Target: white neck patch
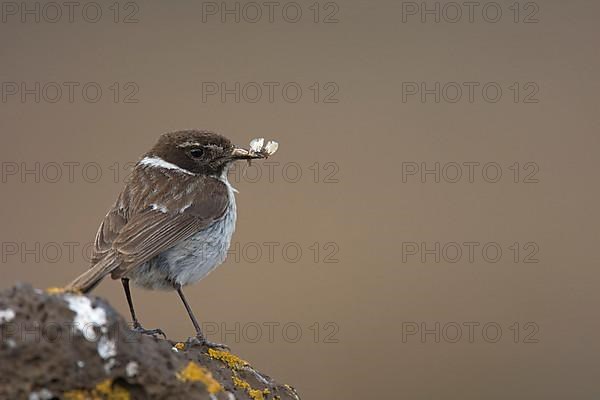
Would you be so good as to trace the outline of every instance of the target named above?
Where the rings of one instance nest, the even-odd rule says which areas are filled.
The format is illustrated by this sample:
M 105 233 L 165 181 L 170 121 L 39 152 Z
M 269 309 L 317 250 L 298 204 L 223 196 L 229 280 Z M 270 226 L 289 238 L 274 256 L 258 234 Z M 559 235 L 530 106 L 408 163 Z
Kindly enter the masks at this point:
M 218 179 L 224 183 L 227 187 L 229 191 L 230 190 L 235 193 L 239 193 L 239 192 L 236 188 L 232 186 L 228 180 L 228 171 L 230 166 L 228 164 L 223 170 L 221 176 L 215 176 L 214 178 Z
M 172 163 L 166 161 L 161 158 L 156 156 L 146 157 L 139 161 L 139 164 L 142 165 L 157 168 L 161 168 L 166 169 L 173 170 L 193 176 L 194 174 L 191 172 Z

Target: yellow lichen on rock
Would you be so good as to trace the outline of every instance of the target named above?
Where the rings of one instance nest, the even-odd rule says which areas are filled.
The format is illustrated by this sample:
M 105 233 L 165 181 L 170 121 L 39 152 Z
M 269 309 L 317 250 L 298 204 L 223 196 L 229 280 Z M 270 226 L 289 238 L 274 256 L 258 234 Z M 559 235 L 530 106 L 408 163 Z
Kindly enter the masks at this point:
M 76 290 L 68 290 L 64 288 L 58 287 L 51 287 L 46 289 L 45 288 L 45 292 L 52 295 L 56 295 L 68 293 L 75 294 L 82 294 L 80 291 Z
M 76 390 L 65 392 L 63 395 L 65 400 L 130 400 L 132 395 L 124 388 L 118 385 L 113 386 L 113 382 L 109 378 L 97 384 L 95 388 L 90 390 Z
M 213 359 L 219 360 L 223 362 L 230 368 L 236 370 L 240 369 L 244 367 L 249 366 L 248 362 L 228 352 L 211 348 L 208 348 L 208 355 Z
M 252 388 L 250 384 L 246 381 L 240 378 L 234 373 L 232 377 L 232 380 L 235 386 L 242 389 L 246 391 L 250 398 L 254 400 L 265 400 L 265 396 L 266 396 L 270 393 L 269 389 L 260 390 Z
M 107 400 L 130 400 L 131 397 L 129 392 L 124 388 L 118 385 L 112 385 L 112 381 L 107 379 L 107 380 L 100 382 L 96 387 L 96 391 L 100 394 L 105 396 Z
M 74 391 L 69 391 L 64 393 L 63 395 L 65 400 L 86 400 L 90 398 L 89 395 L 90 394 L 88 391 L 78 390 L 72 390 Z
M 181 342 L 176 343 L 173 347 L 175 347 L 177 350 L 182 351 L 185 349 L 185 343 Z
M 241 358 L 226 351 L 209 348 L 208 351 L 208 355 L 212 358 L 220 361 L 226 364 L 233 372 L 232 379 L 235 386 L 244 390 L 252 400 L 265 400 L 265 396 L 270 393 L 269 389 L 260 390 L 256 389 L 253 389 L 249 383 L 238 376 L 236 371 L 238 371 L 245 367 L 249 367 L 249 363 Z
M 190 361 L 185 368 L 183 368 L 180 372 L 176 373 L 177 378 L 181 381 L 186 382 L 202 382 L 206 386 L 209 393 L 214 394 L 223 390 L 222 386 L 212 375 L 212 373 L 205 368 L 192 361 Z

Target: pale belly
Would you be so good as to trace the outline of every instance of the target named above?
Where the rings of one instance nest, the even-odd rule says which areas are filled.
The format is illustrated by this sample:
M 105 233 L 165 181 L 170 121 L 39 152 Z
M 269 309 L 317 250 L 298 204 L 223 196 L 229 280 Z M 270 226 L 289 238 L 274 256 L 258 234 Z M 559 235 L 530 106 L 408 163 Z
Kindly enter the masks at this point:
M 127 276 L 134 285 L 149 289 L 173 290 L 176 284 L 183 286 L 194 283 L 203 278 L 225 260 L 231 241 L 232 235 L 235 229 L 236 217 L 236 211 L 235 198 L 232 193 L 230 197 L 230 203 L 223 217 L 205 229 L 184 241 L 167 250 L 130 272 Z

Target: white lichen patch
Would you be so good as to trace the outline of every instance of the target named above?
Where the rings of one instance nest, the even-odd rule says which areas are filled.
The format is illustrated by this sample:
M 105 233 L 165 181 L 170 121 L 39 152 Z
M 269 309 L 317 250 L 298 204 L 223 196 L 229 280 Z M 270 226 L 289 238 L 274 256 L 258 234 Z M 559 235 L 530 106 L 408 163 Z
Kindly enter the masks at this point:
M 138 363 L 134 361 L 129 361 L 125 368 L 125 369 L 127 377 L 136 377 L 139 371 L 139 367 Z
M 36 392 L 31 392 L 28 397 L 28 400 L 49 400 L 54 398 L 54 396 L 51 391 L 47 390 L 49 389 L 44 388 Z
M 92 308 L 92 302 L 88 297 L 75 295 L 65 295 L 64 297 L 68 304 L 70 309 L 76 314 L 74 320 L 74 328 L 80 332 L 88 341 L 97 341 L 97 336 L 94 331 L 93 327 L 99 327 L 104 334 L 107 330 L 106 326 L 107 320 L 106 311 L 101 307 Z
M 112 369 L 116 364 L 116 359 L 114 358 L 117 354 L 117 348 L 116 341 L 104 335 L 99 338 L 97 346 L 97 351 L 99 356 L 103 359 L 108 361 L 104 364 L 104 369 L 106 374 L 109 374 Z
M 116 359 L 114 358 L 110 358 L 104 365 L 104 370 L 107 375 L 111 373 L 110 372 L 112 369 L 116 364 Z
M 75 313 L 75 317 L 73 321 L 73 327 L 74 331 L 78 331 L 90 342 L 97 342 L 97 350 L 98 354 L 103 360 L 107 360 L 103 368 L 108 375 L 116 363 L 117 347 L 116 340 L 108 338 L 107 318 L 106 311 L 101 307 L 93 307 L 92 302 L 88 297 L 79 295 L 65 295 L 64 298 L 68 304 L 69 308 Z M 78 361 L 77 366 L 82 369 L 86 364 L 82 361 Z M 97 335 L 95 328 L 100 328 L 101 335 Z
M 14 319 L 16 315 L 13 309 L 6 309 L 4 310 L 0 310 L 0 324 L 7 322 L 9 322 Z
M 101 358 L 106 359 L 116 356 L 117 352 L 115 340 L 110 339 L 105 336 L 101 336 L 98 342 L 97 351 Z

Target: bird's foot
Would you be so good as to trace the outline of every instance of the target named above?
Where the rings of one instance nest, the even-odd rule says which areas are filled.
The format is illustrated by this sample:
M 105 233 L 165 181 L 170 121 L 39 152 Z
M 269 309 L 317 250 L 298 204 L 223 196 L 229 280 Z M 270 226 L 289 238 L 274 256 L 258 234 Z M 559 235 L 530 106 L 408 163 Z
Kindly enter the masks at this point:
M 135 332 L 150 336 L 155 337 L 158 335 L 162 335 L 165 339 L 167 338 L 165 333 L 160 328 L 154 329 L 146 329 L 142 327 L 142 325 L 137 322 L 135 322 L 134 321 L 132 330 Z
M 204 336 L 199 334 L 199 335 L 192 337 L 188 338 L 186 342 L 188 346 L 201 345 L 208 346 L 206 347 L 224 350 L 230 350 L 230 349 L 227 345 L 208 341 Z

